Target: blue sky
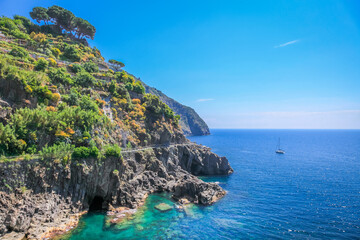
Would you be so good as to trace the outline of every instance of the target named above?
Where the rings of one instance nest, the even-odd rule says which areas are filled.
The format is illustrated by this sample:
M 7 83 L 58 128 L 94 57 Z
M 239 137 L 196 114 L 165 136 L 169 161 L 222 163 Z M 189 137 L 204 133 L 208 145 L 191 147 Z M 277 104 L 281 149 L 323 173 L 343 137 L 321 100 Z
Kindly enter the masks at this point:
M 297 0 L 199 1 L 81 1 L 60 0 L 56 1 L 30 0 L 0 0 L 0 14 L 10 16 L 17 14 L 28 16 L 28 12 L 35 6 L 44 6 L 59 5 L 90 21 L 97 29 L 95 40 L 90 43 L 97 46 L 107 59 L 113 58 L 123 61 L 126 65 L 126 70 L 180 102 L 194 108 L 212 128 L 341 128 L 360 129 L 360 0 L 323 0 L 311 1 Z

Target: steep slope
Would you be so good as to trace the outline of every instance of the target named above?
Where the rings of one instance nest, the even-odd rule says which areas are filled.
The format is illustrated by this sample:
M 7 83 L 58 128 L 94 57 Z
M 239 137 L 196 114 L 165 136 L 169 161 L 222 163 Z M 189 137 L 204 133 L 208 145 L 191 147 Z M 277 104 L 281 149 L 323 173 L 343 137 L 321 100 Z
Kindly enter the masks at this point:
M 210 131 L 207 125 L 203 119 L 195 112 L 195 110 L 190 107 L 183 105 L 175 100 L 169 97 L 160 91 L 155 88 L 151 87 L 144 83 L 143 83 L 146 92 L 158 96 L 160 100 L 167 104 L 175 113 L 181 116 L 179 123 L 184 134 L 188 136 L 194 136 L 209 135 Z
M 29 24 L 29 20 L 0 17 L 0 29 L 7 35 L 0 43 L 0 238 L 9 239 L 42 239 L 55 231 L 64 231 L 70 225 L 75 226 L 81 214 L 92 209 L 100 209 L 112 211 L 126 207 L 135 208 L 141 204 L 148 194 L 160 191 L 170 192 L 176 201 L 208 205 L 225 195 L 225 191 L 217 184 L 204 182 L 195 176 L 201 175 L 230 175 L 233 171 L 226 158 L 212 153 L 210 149 L 190 142 L 183 134 L 179 123 L 180 117 L 157 96 L 145 92 L 145 88 L 140 81 L 124 71 L 113 71 L 105 61 L 97 47 L 89 47 L 84 39 L 71 39 L 65 34 L 54 32 L 48 27 L 45 35 L 39 27 Z M 190 125 L 196 120 L 186 119 Z M 191 130 L 196 134 L 201 130 Z M 22 39 L 18 38 L 20 30 Z

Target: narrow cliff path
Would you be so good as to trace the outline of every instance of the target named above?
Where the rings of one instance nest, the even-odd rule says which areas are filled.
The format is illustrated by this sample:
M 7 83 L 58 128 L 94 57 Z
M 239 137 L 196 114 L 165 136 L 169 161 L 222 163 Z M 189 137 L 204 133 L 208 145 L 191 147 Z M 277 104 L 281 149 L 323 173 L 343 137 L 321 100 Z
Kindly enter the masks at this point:
M 153 149 L 169 147 L 184 146 L 198 145 L 195 143 L 184 143 L 182 144 L 163 144 L 148 146 L 142 148 L 138 148 L 123 150 L 121 150 L 121 153 L 128 153 L 141 151 Z
M 121 153 L 132 153 L 137 152 L 154 149 L 166 148 L 168 147 L 187 146 L 197 145 L 199 144 L 194 143 L 190 142 L 192 143 L 174 144 L 160 144 L 143 147 L 139 148 L 127 149 L 123 149 L 122 148 Z M 5 157 L 8 159 L 12 161 L 20 161 L 25 160 L 25 159 L 24 155 L 20 155 L 18 156 L 13 156 Z M 29 160 L 32 159 L 40 158 L 41 156 L 38 154 L 33 154 L 35 155 L 31 155 Z M 207 148 L 208 147 L 200 145 L 198 146 L 205 148 Z M 1 164 L 1 160 L 0 162 Z

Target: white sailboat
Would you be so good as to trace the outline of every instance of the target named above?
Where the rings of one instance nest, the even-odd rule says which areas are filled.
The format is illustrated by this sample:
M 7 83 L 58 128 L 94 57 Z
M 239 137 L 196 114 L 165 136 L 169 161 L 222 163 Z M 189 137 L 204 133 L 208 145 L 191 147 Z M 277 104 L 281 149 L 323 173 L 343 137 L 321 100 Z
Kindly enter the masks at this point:
M 280 137 L 278 141 L 277 150 L 275 152 L 278 154 L 285 154 L 285 151 L 281 149 L 280 144 Z

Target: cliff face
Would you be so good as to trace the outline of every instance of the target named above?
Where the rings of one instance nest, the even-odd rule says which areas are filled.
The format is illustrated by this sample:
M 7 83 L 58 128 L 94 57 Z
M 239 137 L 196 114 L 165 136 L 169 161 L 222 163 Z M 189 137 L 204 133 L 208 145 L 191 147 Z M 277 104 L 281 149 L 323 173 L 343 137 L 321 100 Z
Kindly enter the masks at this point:
M 26 236 L 31 239 L 41 239 L 52 229 L 60 228 L 72 222 L 76 221 L 81 211 L 94 207 L 94 202 L 100 203 L 102 209 L 112 207 L 125 206 L 134 208 L 141 204 L 145 197 L 152 192 L 161 192 L 165 191 L 173 193 L 173 198 L 177 200 L 185 198 L 191 202 L 208 205 L 225 195 L 225 191 L 215 183 L 206 183 L 194 176 L 199 174 L 204 175 L 227 175 L 233 172 L 226 158 L 222 158 L 213 153 L 207 148 L 194 144 L 178 144 L 165 147 L 149 148 L 142 150 L 135 150 L 124 151 L 123 158 L 110 157 L 102 161 L 95 159 L 87 159 L 75 161 L 67 165 L 57 162 L 34 160 L 4 163 L 0 163 L 0 175 L 3 179 L 0 183 L 0 236 L 10 232 L 16 232 L 18 237 Z
M 194 136 L 209 135 L 210 133 L 209 128 L 203 119 L 191 108 L 180 103 L 169 97 L 160 91 L 143 83 L 144 86 L 147 93 L 153 94 L 159 97 L 161 101 L 167 104 L 176 114 L 181 116 L 179 123 L 184 134 L 188 136 Z
M 76 226 L 81 213 L 94 209 L 108 209 L 113 212 L 123 207 L 135 208 L 141 204 L 149 193 L 170 191 L 174 199 L 180 202 L 190 202 L 207 205 L 224 196 L 225 191 L 215 183 L 205 183 L 195 175 L 227 175 L 233 172 L 226 158 L 220 157 L 213 153 L 209 149 L 190 142 L 184 135 L 208 135 L 209 130 L 206 124 L 193 109 L 182 105 L 155 89 L 147 86 L 125 71 L 109 69 L 98 49 L 83 45 L 76 41 L 63 41 L 66 35 L 36 32 L 34 36 L 29 28 L 27 33 L 23 27 L 22 31 L 32 40 L 20 45 L 13 37 L 10 43 L 2 42 L 0 52 L 0 233 L 0 239 L 43 239 L 50 231 L 62 231 L 70 225 Z M 46 37 L 46 46 L 35 39 Z

